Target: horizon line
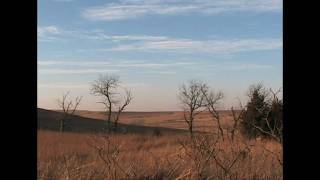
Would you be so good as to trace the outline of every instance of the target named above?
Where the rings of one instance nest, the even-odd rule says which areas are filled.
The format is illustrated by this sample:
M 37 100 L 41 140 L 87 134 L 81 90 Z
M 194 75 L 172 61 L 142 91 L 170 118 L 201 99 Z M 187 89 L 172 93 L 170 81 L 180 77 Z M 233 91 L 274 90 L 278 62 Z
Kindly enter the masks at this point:
M 159 110 L 147 111 L 149 110 L 143 111 L 135 111 L 129 110 L 131 111 L 124 111 L 122 112 L 128 113 L 135 112 L 133 113 L 146 112 L 150 113 L 157 112 L 183 112 L 183 110 L 176 110 L 172 111 L 168 110 Z M 105 112 L 107 111 L 99 110 L 101 111 L 97 110 L 90 110 L 84 109 L 80 109 L 75 111 L 82 111 L 97 112 Z M 54 111 L 61 111 L 63 110 L 57 109 L 50 109 L 39 107 L 36 108 L 39 109 Z M 231 109 L 220 109 L 217 111 L 231 111 Z M 241 110 L 239 109 L 233 109 L 236 111 Z M 202 111 L 205 112 L 210 112 L 208 111 Z M 112 111 L 113 113 L 117 111 Z

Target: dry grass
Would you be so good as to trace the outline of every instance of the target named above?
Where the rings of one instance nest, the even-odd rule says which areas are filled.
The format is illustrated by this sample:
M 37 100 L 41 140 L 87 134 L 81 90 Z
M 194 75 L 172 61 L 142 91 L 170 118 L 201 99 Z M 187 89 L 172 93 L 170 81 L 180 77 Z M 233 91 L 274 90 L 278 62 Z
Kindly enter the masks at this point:
M 238 136 L 234 142 L 228 141 L 215 140 L 214 136 L 205 137 L 201 136 L 192 142 L 188 134 L 153 136 L 149 135 L 127 134 L 112 135 L 105 137 L 100 135 L 69 133 L 62 133 L 38 130 L 38 179 L 282 179 L 282 167 L 278 161 L 277 155 L 282 152 L 281 145 L 275 142 L 256 140 L 252 141 L 248 141 Z M 224 168 L 229 169 L 226 173 Z
M 170 112 L 124 112 L 120 117 L 119 122 L 126 124 L 138 125 L 149 126 L 169 128 L 180 129 L 187 129 L 187 125 L 183 117 L 183 112 L 177 112 L 174 111 Z M 194 123 L 194 131 L 204 131 L 211 132 L 217 128 L 216 120 L 215 122 L 212 118 L 209 112 L 204 112 L 198 115 L 197 119 Z M 100 120 L 105 120 L 107 115 L 103 112 L 91 111 L 76 111 L 75 114 L 81 117 L 90 118 Z M 223 128 L 229 128 L 232 124 L 232 115 L 231 111 L 220 111 L 221 119 L 221 124 Z

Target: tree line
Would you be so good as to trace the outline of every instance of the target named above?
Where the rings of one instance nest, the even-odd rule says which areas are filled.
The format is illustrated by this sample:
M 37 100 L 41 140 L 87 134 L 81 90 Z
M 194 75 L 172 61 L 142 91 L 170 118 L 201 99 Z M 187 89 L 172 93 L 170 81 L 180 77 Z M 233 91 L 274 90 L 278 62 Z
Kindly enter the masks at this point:
M 223 139 L 225 135 L 229 135 L 233 138 L 236 130 L 240 129 L 241 133 L 249 138 L 263 137 L 272 138 L 282 143 L 282 134 L 283 122 L 282 118 L 283 108 L 283 101 L 278 96 L 280 89 L 276 91 L 265 88 L 261 82 L 250 86 L 248 92 L 249 100 L 244 107 L 240 101 L 240 108 L 236 110 L 232 107 L 230 108 L 234 122 L 232 129 L 227 132 L 221 125 L 221 116 L 218 108 L 224 97 L 223 91 L 216 91 L 207 84 L 198 80 L 191 80 L 179 87 L 178 94 L 179 99 L 183 112 L 183 118 L 188 128 L 191 139 L 194 135 L 194 122 L 198 120 L 199 115 L 204 112 L 208 112 L 211 116 L 212 120 L 216 122 L 218 135 Z M 100 97 L 99 103 L 104 106 L 106 115 L 106 121 L 105 132 L 116 132 L 118 129 L 118 122 L 122 113 L 133 100 L 132 91 L 122 86 L 118 76 L 105 74 L 98 77 L 91 85 L 91 94 Z M 58 101 L 59 108 L 62 109 L 63 114 L 60 120 L 60 131 L 64 132 L 67 120 L 74 114 L 83 97 L 78 97 L 74 100 L 68 100 L 69 93 L 65 93 Z

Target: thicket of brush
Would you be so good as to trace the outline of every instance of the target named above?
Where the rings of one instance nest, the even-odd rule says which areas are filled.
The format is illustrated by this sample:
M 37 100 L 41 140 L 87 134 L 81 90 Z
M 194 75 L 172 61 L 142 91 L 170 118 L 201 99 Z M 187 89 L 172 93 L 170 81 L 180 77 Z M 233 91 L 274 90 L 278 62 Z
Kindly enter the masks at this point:
M 38 131 L 38 179 L 106 179 L 110 180 L 125 179 L 225 179 L 233 180 L 244 179 L 282 179 L 282 101 L 277 98 L 278 91 L 268 93 L 262 85 L 258 84 L 251 87 L 249 93 L 250 99 L 246 106 L 237 111 L 231 108 L 233 124 L 227 128 L 221 127 L 219 111 L 216 110 L 215 103 L 222 98 L 222 94 L 207 93 L 205 86 L 200 86 L 198 95 L 202 97 L 198 108 L 204 106 L 212 114 L 213 120 L 217 121 L 217 128 L 215 132 L 200 133 L 192 131 L 192 123 L 195 118 L 193 108 L 189 119 L 184 116 L 190 128 L 191 137 L 187 134 L 162 134 L 158 128 L 149 135 L 111 133 L 97 134 L 82 134 L 42 131 Z M 262 140 L 256 137 L 263 137 Z
M 38 131 L 38 179 L 282 179 L 282 146 L 276 141 L 246 140 L 237 132 L 232 141 L 231 136 L 226 136 L 223 140 L 217 136 L 212 134 L 195 134 L 195 136 L 191 141 L 188 134 L 184 135 L 175 135 L 149 136 L 133 134 L 94 135 L 84 134 L 62 133 L 46 131 Z
M 250 99 L 246 106 L 246 109 L 243 114 L 241 118 L 242 132 L 246 137 L 251 138 L 261 137 L 266 138 L 272 138 L 277 140 L 282 143 L 282 139 L 283 133 L 282 134 L 283 124 L 283 101 L 276 96 L 281 91 L 274 92 L 270 89 L 268 92 L 262 84 L 257 84 L 250 87 L 248 95 Z

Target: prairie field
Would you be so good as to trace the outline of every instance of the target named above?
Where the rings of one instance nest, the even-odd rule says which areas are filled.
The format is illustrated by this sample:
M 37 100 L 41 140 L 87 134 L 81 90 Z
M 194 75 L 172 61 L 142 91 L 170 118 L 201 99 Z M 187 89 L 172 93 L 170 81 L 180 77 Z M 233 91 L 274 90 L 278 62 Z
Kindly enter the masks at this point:
M 215 123 L 207 114 L 201 115 L 195 122 L 195 137 L 191 139 L 180 112 L 152 112 L 148 113 L 124 112 L 120 122 L 129 127 L 136 126 L 135 131 L 124 133 L 111 134 L 95 133 L 87 131 L 65 132 L 61 133 L 57 131 L 38 128 L 38 179 L 282 179 L 282 147 L 278 142 L 262 139 L 255 139 L 249 140 L 243 137 L 238 131 L 233 139 L 226 133 L 224 138 L 217 136 Z M 100 112 L 79 111 L 75 114 L 80 117 L 94 119 L 98 122 L 103 122 L 104 114 Z M 227 132 L 232 124 L 230 113 L 226 111 L 222 113 L 222 126 Z M 50 111 L 38 116 L 38 123 L 43 127 L 55 125 L 44 121 L 44 117 L 50 118 L 54 112 Z M 144 132 L 143 130 L 151 127 L 161 127 L 156 134 L 153 128 Z M 44 126 L 44 122 L 49 125 Z
M 124 112 L 120 117 L 120 121 L 125 124 L 134 125 L 139 125 L 155 127 L 171 128 L 176 129 L 186 129 L 187 127 L 184 119 L 183 118 L 183 112 L 179 111 L 174 111 L 170 112 Z M 216 123 L 210 116 L 209 112 L 205 112 L 198 115 L 197 120 L 194 125 L 194 130 L 211 132 L 215 130 Z M 82 111 L 78 111 L 74 114 L 82 117 L 91 118 L 99 120 L 105 120 L 106 118 L 105 112 Z M 221 120 L 221 125 L 225 128 L 231 127 L 230 126 L 232 116 L 230 111 L 221 111 L 220 113 L 223 118 Z
M 116 0 L 109 1 L 97 0 L 92 1 L 68 0 L 39 0 L 37 4 L 37 78 L 37 133 L 37 179 L 42 180 L 274 180 L 283 179 L 283 4 L 281 0 Z

